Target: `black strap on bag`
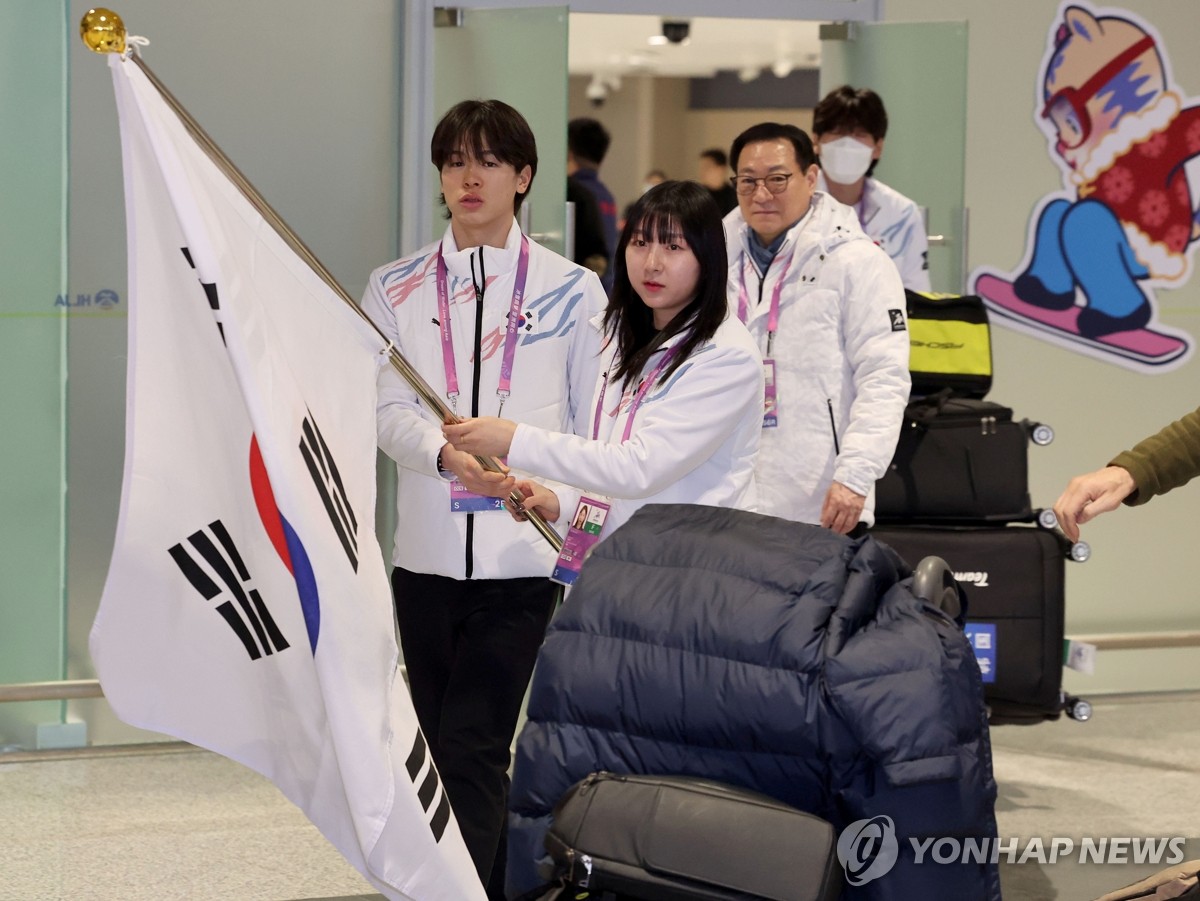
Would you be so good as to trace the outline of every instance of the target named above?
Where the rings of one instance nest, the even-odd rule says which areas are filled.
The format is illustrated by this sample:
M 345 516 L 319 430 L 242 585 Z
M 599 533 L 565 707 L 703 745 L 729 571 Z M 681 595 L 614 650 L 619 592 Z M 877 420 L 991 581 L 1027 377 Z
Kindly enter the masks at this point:
M 948 401 L 955 396 L 955 389 L 948 387 L 944 387 L 935 393 L 921 397 L 910 402 L 906 407 L 904 416 L 906 425 L 913 427 L 928 426 L 942 411 Z

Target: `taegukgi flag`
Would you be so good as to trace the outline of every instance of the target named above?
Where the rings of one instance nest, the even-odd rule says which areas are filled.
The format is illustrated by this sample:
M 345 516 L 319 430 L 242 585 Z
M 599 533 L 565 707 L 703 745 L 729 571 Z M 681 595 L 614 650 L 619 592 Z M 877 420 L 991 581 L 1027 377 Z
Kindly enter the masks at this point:
M 196 143 L 146 75 L 132 60 L 110 55 L 122 133 L 129 249 L 130 309 L 126 460 L 116 546 L 89 646 L 104 690 L 117 715 L 131 724 L 176 736 L 241 762 L 271 779 L 373 885 L 389 897 L 417 901 L 483 901 L 483 893 L 399 675 L 388 581 L 373 529 L 375 492 L 375 382 L 382 341 L 287 245 Z

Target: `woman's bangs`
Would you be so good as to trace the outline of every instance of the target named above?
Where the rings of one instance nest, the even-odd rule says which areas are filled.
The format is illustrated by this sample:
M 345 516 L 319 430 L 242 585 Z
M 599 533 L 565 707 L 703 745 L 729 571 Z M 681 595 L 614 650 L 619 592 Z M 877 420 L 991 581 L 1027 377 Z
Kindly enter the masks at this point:
M 683 231 L 677 219 L 666 209 L 647 207 L 640 218 L 633 226 L 630 235 L 641 234 L 643 239 L 662 244 L 675 243 L 684 237 Z

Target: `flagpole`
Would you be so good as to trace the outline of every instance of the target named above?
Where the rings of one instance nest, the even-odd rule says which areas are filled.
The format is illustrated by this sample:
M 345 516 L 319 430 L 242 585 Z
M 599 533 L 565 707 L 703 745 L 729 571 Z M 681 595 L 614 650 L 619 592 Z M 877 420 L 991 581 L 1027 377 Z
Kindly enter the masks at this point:
M 139 67 L 209 158 L 238 189 L 245 198 L 293 251 L 318 275 L 337 296 L 377 334 L 391 364 L 410 385 L 424 403 L 449 425 L 462 422 L 363 310 L 347 293 L 328 270 L 226 155 L 136 53 L 126 54 L 126 30 L 121 18 L 110 10 L 97 8 L 88 11 L 81 21 L 81 36 L 86 46 L 98 53 L 118 53 Z M 557 553 L 562 550 L 563 539 L 536 510 L 518 507 Z M 502 465 L 493 457 L 473 455 L 484 469 L 494 472 L 504 472 Z M 522 506 L 523 496 L 514 489 L 509 496 L 510 502 Z

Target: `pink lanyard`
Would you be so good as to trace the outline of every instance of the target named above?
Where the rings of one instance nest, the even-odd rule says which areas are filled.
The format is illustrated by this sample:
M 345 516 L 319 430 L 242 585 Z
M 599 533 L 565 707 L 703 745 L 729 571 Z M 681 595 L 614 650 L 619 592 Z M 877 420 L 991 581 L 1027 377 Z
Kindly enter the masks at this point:
M 771 357 L 774 336 L 778 327 L 780 296 L 785 280 L 795 256 L 795 249 L 793 249 L 772 291 L 768 317 L 768 331 L 767 358 Z M 741 253 L 741 263 L 739 267 L 740 282 L 739 289 L 739 319 L 744 323 L 748 323 L 749 313 L 749 301 L 745 278 L 745 265 L 747 252 L 743 249 Z M 763 278 L 767 277 L 765 272 Z
M 651 372 L 644 378 L 631 402 L 621 441 L 622 444 L 629 439 L 631 435 L 635 415 L 648 391 L 657 381 L 660 375 L 668 366 L 680 347 L 678 343 L 666 350 L 661 360 Z M 593 431 L 592 440 L 598 440 L 601 419 L 606 391 L 611 369 L 611 364 L 604 377 L 594 413 Z
M 512 298 L 509 311 L 497 393 L 500 399 L 500 411 L 511 392 L 511 380 L 516 348 L 520 332 L 522 308 L 528 272 L 529 252 L 528 238 L 522 234 L 521 245 Z M 454 355 L 447 272 L 441 244 L 439 244 L 436 268 L 436 282 L 439 314 L 440 334 L 448 397 L 455 408 L 459 392 L 456 365 Z M 477 360 L 476 365 L 481 365 L 481 361 Z

